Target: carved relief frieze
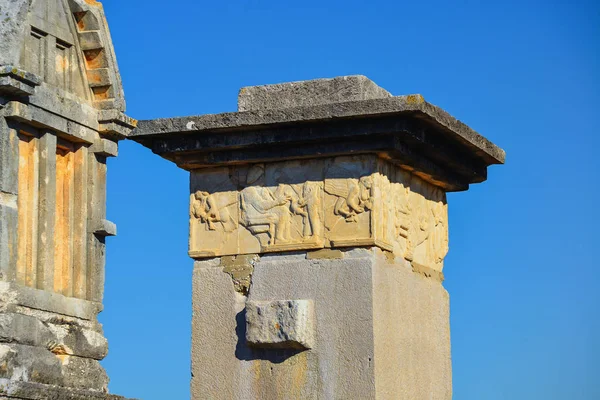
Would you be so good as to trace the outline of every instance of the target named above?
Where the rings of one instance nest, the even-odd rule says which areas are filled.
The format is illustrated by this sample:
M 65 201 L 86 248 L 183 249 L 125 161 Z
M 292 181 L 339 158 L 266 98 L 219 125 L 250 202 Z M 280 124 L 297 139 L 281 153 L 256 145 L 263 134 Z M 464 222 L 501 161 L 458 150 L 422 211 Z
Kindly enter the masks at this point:
M 376 246 L 422 265 L 441 270 L 443 259 L 448 249 L 447 214 L 444 191 L 426 183 L 407 172 L 388 166 L 382 168 L 357 156 L 310 162 L 287 162 L 200 170 L 192 174 L 192 192 L 190 196 L 190 255 L 197 258 L 213 256 L 316 249 L 326 247 Z

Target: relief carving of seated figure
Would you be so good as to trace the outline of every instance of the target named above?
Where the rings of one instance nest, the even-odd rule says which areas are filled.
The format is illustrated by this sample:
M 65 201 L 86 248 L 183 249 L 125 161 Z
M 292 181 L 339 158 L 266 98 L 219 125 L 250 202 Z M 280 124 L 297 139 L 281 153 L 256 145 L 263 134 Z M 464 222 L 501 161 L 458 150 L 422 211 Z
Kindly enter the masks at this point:
M 241 207 L 242 211 L 241 219 L 241 223 L 254 234 L 268 232 L 269 236 L 269 245 L 274 245 L 276 241 L 285 243 L 291 241 L 291 222 L 292 214 L 290 210 L 290 204 L 292 201 L 292 197 L 283 191 L 277 191 L 277 196 L 272 193 L 268 188 L 252 186 L 242 190 L 240 194 Z

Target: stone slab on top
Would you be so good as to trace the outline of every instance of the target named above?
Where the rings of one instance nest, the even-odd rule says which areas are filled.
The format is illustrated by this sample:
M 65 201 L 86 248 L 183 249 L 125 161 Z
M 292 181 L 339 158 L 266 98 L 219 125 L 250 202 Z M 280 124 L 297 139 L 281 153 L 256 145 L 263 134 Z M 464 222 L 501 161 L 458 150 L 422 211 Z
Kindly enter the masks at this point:
M 504 151 L 463 123 L 440 108 L 425 101 L 421 95 L 392 96 L 363 75 L 242 88 L 239 95 L 239 112 L 140 121 L 130 138 L 150 148 L 153 152 L 187 170 L 216 166 L 357 154 L 375 154 L 417 174 L 427 181 L 448 191 L 466 190 L 469 184 L 486 181 L 488 165 L 504 163 Z
M 351 101 L 357 101 L 393 97 L 390 93 L 377 85 L 365 76 L 361 75 L 354 75 L 326 79 L 322 79 L 267 85 L 245 87 L 240 90 L 238 97 L 238 111 L 265 110 L 295 107 L 304 107 Z

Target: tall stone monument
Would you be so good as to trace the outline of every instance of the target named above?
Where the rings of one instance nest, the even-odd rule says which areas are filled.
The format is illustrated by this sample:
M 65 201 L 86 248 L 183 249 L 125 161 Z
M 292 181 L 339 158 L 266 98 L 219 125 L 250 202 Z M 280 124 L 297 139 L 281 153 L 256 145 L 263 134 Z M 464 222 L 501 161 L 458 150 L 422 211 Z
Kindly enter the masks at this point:
M 135 121 L 124 115 L 125 105 L 121 83 L 109 32 L 101 4 L 93 0 L 0 0 L 0 399 L 97 399 L 118 398 L 106 394 L 108 379 L 99 362 L 107 353 L 107 343 L 96 317 L 103 307 L 105 237 L 116 234 L 116 226 L 106 219 L 106 159 L 117 155 L 117 143 L 133 129 Z
M 193 278 L 192 399 L 395 399 L 426 400 L 452 399 L 448 292 L 442 287 L 444 258 L 448 250 L 448 216 L 446 192 L 467 190 L 470 184 L 485 181 L 488 165 L 504 162 L 504 152 L 464 124 L 417 95 L 394 97 L 362 75 L 330 79 L 243 88 L 239 94 L 237 113 L 142 121 L 130 137 L 190 173 L 190 221 L 189 254 L 195 260 Z

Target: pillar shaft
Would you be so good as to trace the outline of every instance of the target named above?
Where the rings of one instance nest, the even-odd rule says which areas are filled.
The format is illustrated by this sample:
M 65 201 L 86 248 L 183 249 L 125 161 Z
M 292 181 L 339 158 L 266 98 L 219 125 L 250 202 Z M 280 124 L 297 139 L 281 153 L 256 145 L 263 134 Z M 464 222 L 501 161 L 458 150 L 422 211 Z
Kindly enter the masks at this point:
M 448 250 L 448 215 L 445 192 L 466 190 L 470 184 L 485 181 L 488 165 L 503 162 L 505 152 L 418 95 L 394 97 L 362 75 L 322 80 L 243 88 L 239 95 L 239 112 L 205 116 L 141 122 L 131 138 L 190 172 L 190 224 L 189 255 L 195 259 L 193 281 L 192 398 L 237 399 L 374 399 L 447 400 L 452 398 L 448 294 L 442 285 L 444 258 Z

